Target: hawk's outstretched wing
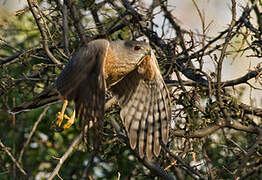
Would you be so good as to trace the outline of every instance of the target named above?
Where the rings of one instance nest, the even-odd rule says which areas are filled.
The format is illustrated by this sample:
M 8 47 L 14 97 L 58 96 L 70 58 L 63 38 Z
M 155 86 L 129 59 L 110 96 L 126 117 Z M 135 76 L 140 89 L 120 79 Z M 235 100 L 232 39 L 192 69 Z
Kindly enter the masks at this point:
M 118 95 L 121 108 L 120 115 L 130 140 L 130 145 L 133 150 L 138 146 L 139 154 L 142 159 L 145 154 L 150 161 L 152 159 L 152 155 L 158 156 L 161 149 L 161 140 L 166 145 L 168 140 L 169 124 L 171 117 L 171 105 L 168 90 L 160 73 L 157 62 L 153 53 L 152 53 L 151 57 L 145 58 L 138 68 L 134 70 L 114 86 L 112 88 L 114 93 Z
M 71 59 L 68 64 L 56 80 L 55 84 L 58 90 L 65 100 L 66 99 L 70 101 L 75 100 L 76 111 L 83 128 L 85 124 L 89 124 L 91 123 L 86 121 L 92 121 L 94 128 L 94 135 L 93 136 L 97 139 L 93 139 L 95 144 L 93 145 L 97 146 L 102 137 L 103 123 L 104 110 L 105 98 L 105 84 L 103 68 L 104 62 L 107 54 L 107 50 L 109 46 L 109 42 L 105 40 L 98 40 L 90 42 L 87 46 L 81 48 Z

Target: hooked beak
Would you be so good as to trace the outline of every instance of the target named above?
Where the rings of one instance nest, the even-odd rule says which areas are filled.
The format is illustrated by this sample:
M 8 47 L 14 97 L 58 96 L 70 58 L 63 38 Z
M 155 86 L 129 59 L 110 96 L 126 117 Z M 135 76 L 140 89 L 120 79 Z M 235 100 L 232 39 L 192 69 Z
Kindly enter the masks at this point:
M 146 55 L 149 56 L 151 56 L 151 50 L 152 52 L 151 48 L 149 49 L 148 50 L 148 51 Z
M 139 61 L 137 65 L 140 65 L 143 60 L 148 56 L 150 56 L 151 58 L 152 52 L 151 48 L 148 48 L 146 53 L 145 54 Z

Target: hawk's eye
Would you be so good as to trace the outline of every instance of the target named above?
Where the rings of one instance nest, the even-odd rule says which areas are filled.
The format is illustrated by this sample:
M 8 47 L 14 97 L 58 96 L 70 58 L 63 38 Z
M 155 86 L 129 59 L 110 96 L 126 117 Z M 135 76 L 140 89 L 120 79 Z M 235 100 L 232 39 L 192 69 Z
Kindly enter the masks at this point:
M 140 46 L 136 46 L 135 45 L 134 50 L 136 50 L 136 51 L 141 49 L 141 47 Z

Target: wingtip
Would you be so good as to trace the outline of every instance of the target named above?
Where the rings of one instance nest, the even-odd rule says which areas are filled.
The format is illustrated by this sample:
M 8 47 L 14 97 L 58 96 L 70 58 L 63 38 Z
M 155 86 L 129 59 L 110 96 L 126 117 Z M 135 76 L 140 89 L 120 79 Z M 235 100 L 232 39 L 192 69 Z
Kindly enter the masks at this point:
M 130 146 L 133 151 L 136 147 L 137 142 L 135 141 L 137 141 L 136 137 L 134 138 L 135 137 L 131 137 L 130 140 Z
M 155 157 L 158 157 L 160 153 L 161 149 L 161 147 L 159 143 L 158 144 L 154 144 L 154 152 L 153 150 Z
M 146 158 L 149 159 L 147 160 L 151 162 L 153 157 L 152 152 L 148 151 L 146 153 Z

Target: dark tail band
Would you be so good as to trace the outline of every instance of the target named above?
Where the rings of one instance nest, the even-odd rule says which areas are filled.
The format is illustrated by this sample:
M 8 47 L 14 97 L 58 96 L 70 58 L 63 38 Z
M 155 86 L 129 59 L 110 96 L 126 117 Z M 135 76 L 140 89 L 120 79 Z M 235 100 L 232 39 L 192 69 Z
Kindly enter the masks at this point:
M 59 93 L 55 87 L 53 86 L 55 85 L 51 85 L 49 86 L 37 96 L 30 101 L 24 103 L 16 107 L 15 107 L 9 111 L 9 113 L 14 114 L 24 111 L 29 111 L 29 110 L 37 108 L 48 104 L 53 103 L 59 100 Z

